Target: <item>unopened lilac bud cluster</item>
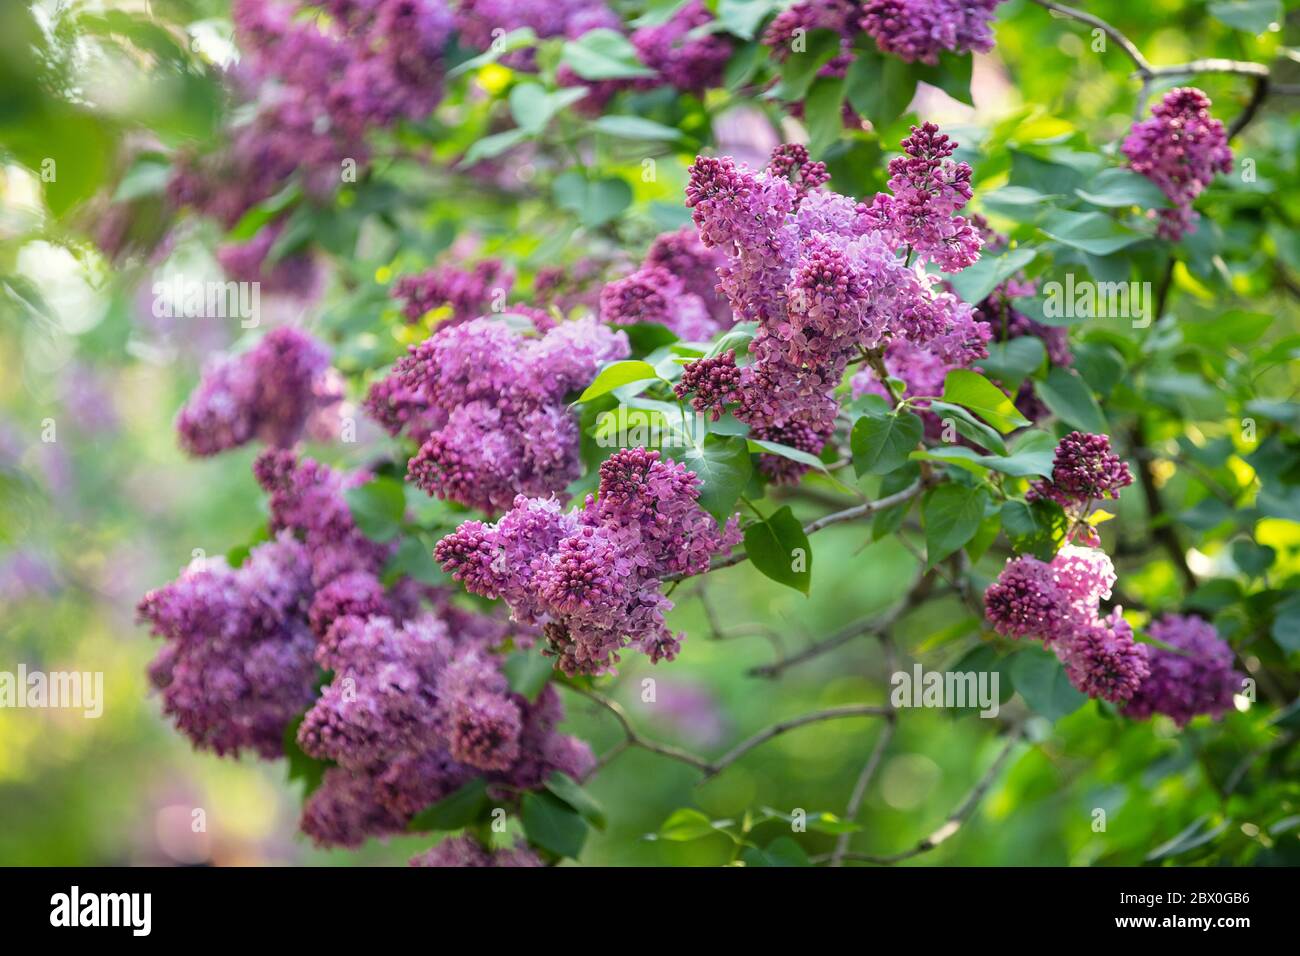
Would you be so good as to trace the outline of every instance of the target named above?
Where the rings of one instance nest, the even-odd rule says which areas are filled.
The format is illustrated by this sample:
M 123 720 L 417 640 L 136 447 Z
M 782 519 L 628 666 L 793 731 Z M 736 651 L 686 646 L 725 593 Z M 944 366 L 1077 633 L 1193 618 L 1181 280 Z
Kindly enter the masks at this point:
M 556 324 L 543 313 L 524 312 L 547 331 L 540 335 L 523 333 L 503 321 L 485 317 L 442 329 L 409 351 L 369 393 L 365 407 L 394 435 L 405 433 L 422 444 L 408 465 L 408 479 L 432 495 L 492 513 L 508 508 L 518 494 L 544 495 L 560 491 L 580 474 L 577 418 L 565 403 L 568 395 L 589 385 L 601 364 L 628 356 L 627 334 L 610 329 L 590 317 Z
M 1133 697 L 1128 700 L 1123 710 L 1127 716 L 1142 719 L 1157 713 L 1167 715 L 1181 727 L 1197 715 L 1208 714 L 1216 718 L 1233 708 L 1233 696 L 1243 690 L 1244 676 L 1233 668 L 1234 653 L 1210 623 L 1198 617 L 1166 613 L 1147 628 L 1148 636 L 1166 646 L 1143 644 L 1140 648 L 1148 662 L 1150 674 Z
M 749 349 L 753 362 L 740 370 L 742 395 L 735 417 L 751 425 L 751 437 L 792 445 L 816 455 L 833 430 L 838 405 L 832 395 L 849 364 L 868 350 L 906 340 L 930 360 L 960 368 L 987 354 L 988 327 L 975 319 L 972 308 L 938 286 L 939 280 L 924 271 L 925 262 L 968 262 L 978 255 L 979 237 L 965 220 L 952 215 L 969 197 L 969 167 L 948 161 L 953 146 L 931 125 L 915 129 L 905 145 L 909 155 L 894 168 L 899 196 L 877 196 L 870 205 L 824 189 L 825 169 L 788 147 L 778 148 L 768 168 L 756 174 L 729 158 L 698 157 L 691 170 L 686 199 L 704 244 L 726 252 L 727 261 L 719 270 L 719 289 L 727 296 L 738 321 L 756 321 L 760 327 Z M 764 455 L 759 464 L 770 477 L 798 478 L 800 468 Z
M 1194 229 L 1197 216 L 1191 204 L 1218 173 L 1229 173 L 1232 168 L 1232 156 L 1222 121 L 1210 116 L 1211 100 L 1198 88 L 1184 87 L 1169 91 L 1152 109 L 1152 117 L 1135 124 L 1121 147 L 1133 170 L 1157 184 L 1175 208 L 1156 210 L 1159 236 L 1175 241 Z
M 222 360 L 205 371 L 202 380 L 178 414 L 176 424 L 181 447 L 191 455 L 208 456 L 257 440 L 274 447 L 290 447 L 306 430 L 316 438 L 331 438 L 330 426 L 343 396 L 341 379 L 331 367 L 327 350 L 311 337 L 297 329 L 285 327 L 270 332 L 250 351 Z
M 727 551 L 740 540 L 736 518 L 722 528 L 698 505 L 699 481 L 695 474 L 657 452 L 638 448 L 619 451 L 601 465 L 598 494 L 581 509 L 566 511 L 553 499 L 517 497 L 514 508 L 493 525 L 470 520 L 437 544 L 434 557 L 471 592 L 506 602 L 521 625 L 540 625 L 561 670 L 567 674 L 600 674 L 612 671 L 622 649 L 629 645 L 647 654 L 653 662 L 675 657 L 681 638 L 668 630 L 663 617 L 673 604 L 659 592 L 663 578 L 704 572 L 714 554 Z
M 704 358 L 688 364 L 684 369 L 681 378 L 674 387 L 675 393 L 680 399 L 693 394 L 692 403 L 697 411 L 709 414 L 712 420 L 716 421 L 721 418 L 729 404 L 738 403 L 742 398 L 741 384 L 742 376 L 740 368 L 736 364 L 736 355 L 733 349 L 714 357 Z
M 503 304 L 514 282 L 513 270 L 499 259 L 485 259 L 468 270 L 450 265 L 440 266 L 415 275 L 402 277 L 392 286 L 391 297 L 403 302 L 403 315 L 408 322 L 415 323 L 432 310 L 445 307 L 452 313 L 441 324 L 464 322 L 492 311 L 497 299 Z
M 1027 555 L 1009 561 L 999 577 L 985 592 L 986 618 L 1002 636 L 1038 638 L 1058 655 L 1072 684 L 1086 695 L 1118 703 L 1131 698 L 1150 671 L 1145 657 L 1118 609 L 1105 618 L 1098 613 L 1099 600 L 1109 597 L 1116 578 L 1110 559 L 1100 550 L 1067 545 L 1048 563 Z
M 1052 500 L 1071 511 L 1086 510 L 1092 501 L 1119 497 L 1120 490 L 1133 482 L 1133 476 L 1126 463 L 1111 451 L 1108 436 L 1073 431 L 1060 440 L 1055 451 L 1053 469 L 1050 479 L 1042 479 L 1033 484 L 1026 496 L 1029 501 L 1041 498 Z
M 148 669 L 150 681 L 161 693 L 163 710 L 198 748 L 236 756 L 246 748 L 267 759 L 281 755 L 286 726 L 311 703 L 315 695 L 316 666 L 311 658 L 316 642 L 306 622 L 306 610 L 312 591 L 310 567 L 304 547 L 286 533 L 253 548 L 243 565 L 232 569 L 223 558 L 195 560 L 176 581 L 147 593 L 138 606 L 139 617 L 166 643 Z

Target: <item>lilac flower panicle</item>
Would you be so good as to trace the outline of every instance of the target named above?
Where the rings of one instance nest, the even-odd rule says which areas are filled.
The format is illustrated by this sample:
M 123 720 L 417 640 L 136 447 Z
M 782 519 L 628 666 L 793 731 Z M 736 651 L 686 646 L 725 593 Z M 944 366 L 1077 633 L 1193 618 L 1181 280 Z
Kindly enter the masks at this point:
M 437 543 L 435 559 L 471 592 L 506 600 L 517 622 L 541 625 L 550 650 L 565 673 L 603 673 L 612 669 L 624 648 L 631 645 L 655 659 L 671 659 L 681 641 L 667 630 L 663 616 L 673 605 L 658 592 L 663 577 L 701 572 L 714 554 L 731 548 L 740 538 L 734 519 L 721 529 L 698 504 L 698 478 L 682 466 L 643 448 L 619 451 L 601 465 L 599 492 L 579 510 L 564 513 L 554 501 L 517 497 L 513 509 L 494 525 L 469 521 Z
M 984 593 L 986 618 L 998 633 L 1010 637 L 1039 637 L 1049 644 L 1068 631 L 1070 595 L 1057 584 L 1050 565 L 1030 556 L 1023 556 L 1009 561 L 997 579 Z
M 450 308 L 452 314 L 446 321 L 454 323 L 464 322 L 492 311 L 496 296 L 503 298 L 508 295 L 514 283 L 513 271 L 501 260 L 487 259 L 468 269 L 445 265 L 414 275 L 401 277 L 392 287 L 391 296 L 403 303 L 403 314 L 407 321 L 414 323 L 431 310 L 444 306 Z
M 725 68 L 731 53 L 730 41 L 718 33 L 700 32 L 701 28 L 715 21 L 702 0 L 689 0 L 664 23 L 635 29 L 630 38 L 641 62 L 658 74 L 655 78 L 642 81 L 639 85 L 649 87 L 660 84 L 666 84 L 682 91 L 702 95 L 707 89 L 721 85 Z
M 709 413 L 712 420 L 716 421 L 722 417 L 727 405 L 741 401 L 741 372 L 736 363 L 735 349 L 731 349 L 714 357 L 698 359 L 685 365 L 681 378 L 674 386 L 674 391 L 679 399 L 694 394 L 691 400 L 694 408 L 701 413 Z
M 1212 625 L 1199 617 L 1166 613 L 1146 629 L 1150 637 L 1174 649 L 1168 650 L 1156 644 L 1139 645 L 1149 665 L 1150 673 L 1122 710 L 1125 715 L 1140 719 L 1159 713 L 1170 717 L 1181 727 L 1198 715 L 1208 715 L 1217 719 L 1233 708 L 1233 698 L 1243 687 L 1243 675 L 1233 668 L 1234 656 L 1231 647 L 1219 636 Z
M 1218 173 L 1229 173 L 1232 168 L 1232 156 L 1223 123 L 1209 114 L 1211 100 L 1197 88 L 1182 87 L 1169 91 L 1152 109 L 1152 116 L 1135 124 L 1121 147 L 1132 169 L 1154 182 L 1173 204 L 1174 208 L 1151 211 L 1158 216 L 1158 234 L 1164 238 L 1175 241 L 1194 229 L 1197 216 L 1191 204 Z
M 994 38 L 990 25 L 996 7 L 1001 0 L 867 0 L 862 9 L 860 24 L 862 30 L 872 36 L 881 50 L 895 55 L 907 62 L 937 63 L 940 53 L 945 51 L 962 54 L 972 51 L 986 52 L 993 47 Z
M 305 606 L 310 590 L 310 570 L 304 549 L 287 534 L 255 547 L 242 567 L 233 570 L 220 558 L 193 563 L 178 580 L 144 595 L 137 613 L 165 643 L 149 670 L 150 681 L 162 696 L 163 710 L 197 748 L 235 755 L 248 748 L 266 759 L 281 755 L 285 728 L 313 700 L 315 671 L 312 654 L 315 641 L 305 622 Z
M 286 327 L 269 332 L 251 351 L 227 359 L 209 368 L 177 417 L 176 424 L 181 447 L 192 455 L 208 456 L 258 439 L 274 447 L 292 446 L 312 420 L 338 405 L 343 398 L 340 384 L 331 372 L 328 353 L 319 343 L 301 331 Z
M 1059 649 L 1069 679 L 1076 688 L 1090 697 L 1118 703 L 1130 700 L 1151 672 L 1142 646 L 1135 642 L 1131 629 L 1117 608 L 1111 615 L 1079 630 Z
M 1056 448 L 1051 478 L 1035 482 L 1026 496 L 1028 500 L 1043 498 L 1053 500 L 1067 508 L 1075 507 L 1106 498 L 1118 498 L 1120 490 L 1132 483 L 1133 477 L 1126 463 L 1112 453 L 1108 436 L 1074 431 L 1061 439 Z
M 517 845 L 511 849 L 488 850 L 474 838 L 468 835 L 447 838 L 432 848 L 411 858 L 410 865 L 417 867 L 541 867 L 545 865 L 535 852 L 524 845 Z
M 663 325 L 680 338 L 689 341 L 706 341 L 720 328 L 700 296 L 687 291 L 682 280 L 662 266 L 648 266 L 605 286 L 600 295 L 601 321 L 617 326 L 649 322 Z

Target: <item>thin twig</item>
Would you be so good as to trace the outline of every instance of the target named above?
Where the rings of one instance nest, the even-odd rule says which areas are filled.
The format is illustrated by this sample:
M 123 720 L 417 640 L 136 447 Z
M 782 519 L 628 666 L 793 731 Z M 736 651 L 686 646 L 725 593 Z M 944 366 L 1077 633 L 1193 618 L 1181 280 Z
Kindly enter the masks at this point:
M 1023 733 L 1023 726 L 1017 724 L 1007 733 L 1005 745 L 988 769 L 971 790 L 940 827 L 913 847 L 896 854 L 881 856 L 858 853 L 843 853 L 840 858 L 844 860 L 888 865 L 908 859 L 933 849 L 957 833 L 993 783 Z M 833 853 L 812 858 L 814 862 L 827 862 L 832 858 Z

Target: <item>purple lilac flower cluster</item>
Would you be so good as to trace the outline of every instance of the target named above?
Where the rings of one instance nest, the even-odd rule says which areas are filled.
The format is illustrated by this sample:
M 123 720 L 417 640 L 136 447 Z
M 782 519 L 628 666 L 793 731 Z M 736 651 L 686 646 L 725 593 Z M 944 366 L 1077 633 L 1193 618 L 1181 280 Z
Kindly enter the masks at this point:
M 322 440 L 333 436 L 338 407 L 343 397 L 342 382 L 324 347 L 302 331 L 284 326 L 269 333 L 250 351 L 223 360 L 207 369 L 200 383 L 177 415 L 176 425 L 182 449 L 195 456 L 209 456 L 256 439 L 276 447 L 290 447 L 305 431 Z
M 1067 510 L 1078 513 L 1085 511 L 1092 501 L 1119 497 L 1120 490 L 1133 482 L 1133 476 L 1126 463 L 1111 451 L 1108 436 L 1073 431 L 1060 440 L 1055 451 L 1051 479 L 1041 479 L 1033 484 L 1026 496 L 1029 501 L 1041 498 L 1055 501 Z
M 389 375 L 370 390 L 365 407 L 394 436 L 404 432 L 422 445 L 408 465 L 408 478 L 430 494 L 491 513 L 509 507 L 517 494 L 544 495 L 559 491 L 579 475 L 579 433 L 574 414 L 564 405 L 567 394 L 587 386 L 602 363 L 628 356 L 627 334 L 612 330 L 590 317 L 556 324 L 546 314 L 525 312 L 545 333 L 526 335 L 502 321 L 485 317 L 439 330 L 397 362 Z
M 638 448 L 619 451 L 601 465 L 598 494 L 581 509 L 565 511 L 556 500 L 518 496 L 512 509 L 493 525 L 469 520 L 437 544 L 434 558 L 472 593 L 506 601 L 516 623 L 542 626 L 549 649 L 566 675 L 611 672 L 623 648 L 631 645 L 656 661 L 675 657 L 682 639 L 668 630 L 663 617 L 673 604 L 659 592 L 662 579 L 675 575 L 705 571 L 713 554 L 731 549 L 740 539 L 735 517 L 720 529 L 714 519 L 698 505 L 699 482 L 694 473 L 656 452 Z
M 650 322 L 664 325 L 680 338 L 689 341 L 705 341 L 731 322 L 730 307 L 716 289 L 718 270 L 726 261 L 720 250 L 703 245 L 695 228 L 688 226 L 680 230 L 662 234 L 655 239 L 639 269 L 621 279 L 606 284 L 599 295 L 599 311 L 602 321 L 615 326 Z
M 429 850 L 415 856 L 409 862 L 414 867 L 466 867 L 470 868 L 493 867 L 540 867 L 546 864 L 527 846 L 517 845 L 509 849 L 489 850 L 471 836 L 448 837 Z
M 449 308 L 451 313 L 444 323 L 460 323 L 493 311 L 493 304 L 504 304 L 514 282 L 514 271 L 500 259 L 486 259 L 467 269 L 449 265 L 443 265 L 418 274 L 399 278 L 391 290 L 391 297 L 402 302 L 406 322 L 415 323 L 431 310 L 443 307 Z
M 891 164 L 893 196 L 878 195 L 870 205 L 824 189 L 825 170 L 798 148 L 779 147 L 766 170 L 755 173 L 727 158 L 698 157 L 691 170 L 686 197 L 704 245 L 724 250 L 728 260 L 719 270 L 718 288 L 728 297 L 737 320 L 758 322 L 759 328 L 749 350 L 754 362 L 742 368 L 736 417 L 751 426 L 752 437 L 783 443 L 816 454 L 831 434 L 838 405 L 832 395 L 848 365 L 867 349 L 915 347 L 911 360 L 958 368 L 985 356 L 989 330 L 959 298 L 941 289 L 924 268 L 929 261 L 954 266 L 976 259 L 981 239 L 965 220 L 952 214 L 969 198 L 970 167 L 949 160 L 953 147 L 928 123 L 905 141 L 906 157 Z M 777 481 L 798 477 L 800 467 L 776 456 L 763 456 L 761 467 Z M 696 396 L 696 409 L 717 413 L 713 398 Z
M 286 533 L 253 548 L 243 566 L 231 569 L 223 558 L 197 560 L 173 583 L 148 593 L 139 604 L 139 616 L 166 642 L 148 670 L 150 681 L 162 694 L 163 710 L 198 748 L 236 756 L 245 748 L 269 759 L 281 755 L 286 726 L 310 704 L 315 695 L 316 668 L 311 656 L 316 643 L 305 617 L 311 593 L 310 568 L 304 547 Z
M 231 128 L 226 146 L 216 153 L 182 162 L 168 190 L 175 205 L 190 205 L 230 229 L 252 206 L 271 197 L 299 174 L 308 193 L 329 194 L 341 180 L 344 161 L 365 164 L 369 155 L 364 140 L 370 131 L 429 114 L 442 96 L 443 54 L 454 24 L 444 0 L 291 0 L 235 0 L 231 13 L 243 59 L 230 75 L 235 93 L 251 107 L 253 118 Z M 253 252 L 268 250 L 273 242 L 264 236 L 241 252 L 228 252 L 247 273 Z
M 681 91 L 700 95 L 707 89 L 721 85 L 725 68 L 731 53 L 731 44 L 724 36 L 702 30 L 715 20 L 702 0 L 688 0 L 665 23 L 641 27 L 631 34 L 631 41 L 642 63 L 657 73 L 655 78 L 642 80 L 637 84 L 645 88 L 667 85 Z
M 830 30 L 841 35 L 840 53 L 821 69 L 820 75 L 844 76 L 855 57 L 853 45 L 858 32 L 865 32 L 874 39 L 878 48 L 907 62 L 936 63 L 944 51 L 961 55 L 973 51 L 986 52 L 992 48 L 994 40 L 990 24 L 999 0 L 870 0 L 860 6 L 848 0 L 804 0 L 779 13 L 766 28 L 762 42 L 773 49 L 781 59 L 792 50 L 795 38 L 816 30 Z
M 1211 100 L 1201 91 L 1190 86 L 1171 90 L 1152 109 L 1152 117 L 1135 124 L 1122 145 L 1122 149 L 1132 169 L 1156 183 L 1176 208 L 1157 210 L 1159 236 L 1175 241 L 1194 229 L 1197 215 L 1192 208 L 1193 201 L 1213 179 L 1216 173 L 1229 173 L 1232 168 L 1232 156 L 1222 121 L 1210 117 Z
M 1180 727 L 1199 714 L 1209 714 L 1217 718 L 1232 708 L 1234 695 L 1243 689 L 1243 675 L 1233 669 L 1233 650 L 1217 633 L 1213 626 L 1199 617 L 1167 614 L 1149 625 L 1147 634 L 1169 648 L 1147 643 L 1140 647 L 1148 662 L 1150 674 L 1133 697 L 1128 700 L 1123 711 L 1126 715 L 1141 719 L 1158 713 L 1170 716 Z
M 1116 578 L 1110 559 L 1100 550 L 1067 545 L 1048 563 L 1029 555 L 1010 560 L 999 577 L 985 592 L 986 618 L 1003 636 L 1040 638 L 1060 659 L 1072 684 L 1087 695 L 1118 703 L 1130 699 L 1150 672 L 1147 660 L 1118 608 L 1105 618 L 1098 613 L 1098 601 L 1109 597 Z

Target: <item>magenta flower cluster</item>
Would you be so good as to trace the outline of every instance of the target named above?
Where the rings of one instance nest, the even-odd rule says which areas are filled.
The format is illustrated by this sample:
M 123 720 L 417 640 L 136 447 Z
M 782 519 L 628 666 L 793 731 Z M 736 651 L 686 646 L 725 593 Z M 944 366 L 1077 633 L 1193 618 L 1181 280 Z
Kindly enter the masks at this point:
M 740 540 L 735 518 L 722 527 L 698 505 L 699 481 L 694 473 L 653 451 L 638 448 L 617 452 L 601 465 L 598 496 L 587 498 L 584 508 L 565 511 L 555 499 L 517 497 L 513 508 L 493 525 L 471 520 L 440 541 L 434 550 L 437 561 L 472 593 L 506 601 L 516 622 L 542 626 L 549 652 L 558 657 L 558 667 L 567 674 L 599 674 L 612 671 L 622 649 L 630 645 L 648 655 L 653 663 L 676 656 L 681 638 L 668 630 L 663 616 L 673 605 L 659 590 L 664 577 L 704 572 L 712 555 L 728 550 Z
M 398 361 L 388 376 L 371 388 L 365 408 L 393 435 L 404 433 L 422 444 L 408 465 L 408 479 L 432 495 L 492 513 L 508 507 L 518 494 L 544 495 L 560 491 L 580 473 L 577 419 L 565 404 L 567 395 L 588 386 L 602 363 L 626 357 L 629 347 L 625 333 L 610 329 L 590 317 L 555 324 L 545 313 L 523 312 L 533 320 L 533 334 L 524 334 L 506 321 L 486 317 L 440 329 Z
M 1243 675 L 1233 669 L 1234 656 L 1231 647 L 1219 637 L 1214 627 L 1200 617 L 1167 614 L 1151 623 L 1147 631 L 1149 636 L 1167 647 L 1146 643 L 1139 648 L 1147 658 L 1150 673 L 1137 692 L 1125 705 L 1123 713 L 1134 718 L 1145 718 L 1157 713 L 1167 715 L 1181 727 L 1197 715 L 1208 714 L 1217 718 L 1233 708 L 1233 696 L 1243 690 Z
M 1152 109 L 1152 117 L 1135 124 L 1121 147 L 1133 170 L 1153 181 L 1173 204 L 1175 208 L 1158 210 L 1158 232 L 1163 237 L 1175 241 L 1194 229 L 1197 215 L 1192 208 L 1193 201 L 1213 179 L 1216 173 L 1229 173 L 1232 168 L 1232 156 L 1223 124 L 1208 113 L 1212 102 L 1202 91 L 1187 86 L 1169 91 Z
M 994 40 L 991 25 L 995 8 L 1001 0 L 869 0 L 861 5 L 845 0 L 803 0 L 781 12 L 772 21 L 763 35 L 763 42 L 779 51 L 790 51 L 797 36 L 817 30 L 830 30 L 841 34 L 841 53 L 823 69 L 823 75 L 843 76 L 854 59 L 853 42 L 860 31 L 870 35 L 878 48 L 907 62 L 937 63 L 943 52 L 961 55 L 974 51 L 986 52 L 992 48 Z
M 1012 638 L 1036 637 L 1058 655 L 1072 684 L 1085 694 L 1121 705 L 1123 714 L 1140 719 L 1162 712 L 1182 725 L 1198 714 L 1219 716 L 1231 707 L 1233 694 L 1241 688 L 1241 676 L 1233 670 L 1233 652 L 1209 624 L 1198 618 L 1167 615 L 1150 626 L 1148 634 L 1170 648 L 1138 643 L 1118 607 L 1105 617 L 1098 614 L 1098 601 L 1109 597 L 1116 578 L 1110 559 L 1100 550 L 1067 545 L 1048 563 L 1026 555 L 1009 561 L 996 582 L 985 592 L 986 617 L 998 633 Z
M 447 264 L 413 275 L 400 277 L 393 285 L 390 296 L 401 302 L 403 315 L 407 322 L 415 323 L 433 309 L 448 308 L 451 312 L 442 324 L 464 322 L 492 311 L 501 311 L 514 283 L 514 271 L 500 259 L 486 259 L 467 269 Z
M 1132 483 L 1133 477 L 1128 465 L 1112 452 L 1108 436 L 1073 431 L 1060 440 L 1055 451 L 1051 477 L 1034 482 L 1026 496 L 1027 500 L 1046 499 L 1053 500 L 1069 511 L 1084 513 L 1092 501 L 1119 497 L 1120 490 Z
M 309 193 L 328 195 L 342 182 L 347 161 L 362 166 L 370 158 L 365 139 L 372 130 L 428 115 L 442 97 L 443 53 L 453 31 L 452 15 L 443 0 L 291 0 L 236 0 L 231 13 L 243 58 L 231 75 L 233 90 L 254 115 L 230 129 L 227 143 L 218 152 L 181 163 L 168 191 L 175 205 L 190 205 L 230 229 L 250 208 L 274 195 L 299 176 Z M 250 254 L 272 245 L 264 239 L 234 256 L 247 274 Z
M 177 415 L 176 426 L 181 447 L 191 455 L 207 456 L 257 440 L 275 447 L 290 447 L 305 431 L 320 439 L 332 438 L 337 426 L 337 409 L 343 397 L 342 380 L 331 366 L 327 350 L 304 332 L 286 326 L 268 333 L 255 347 L 242 354 L 227 358 L 207 368 L 198 386 Z
M 923 267 L 930 262 L 952 265 L 978 256 L 980 238 L 965 220 L 952 214 L 969 198 L 969 167 L 949 160 L 953 147 L 928 123 L 905 141 L 906 156 L 891 165 L 894 196 L 879 195 L 869 205 L 821 188 L 826 172 L 797 148 L 780 147 L 765 170 L 755 173 L 729 158 L 698 158 L 691 168 L 686 198 L 704 244 L 724 251 L 728 261 L 718 270 L 720 290 L 727 296 L 737 320 L 758 322 L 758 331 L 748 350 L 754 361 L 741 370 L 737 418 L 751 426 L 751 437 L 782 443 L 816 454 L 831 434 L 838 405 L 832 394 L 849 364 L 868 351 L 903 339 L 946 367 L 964 366 L 985 355 L 989 329 L 975 319 L 972 308 L 941 288 Z M 765 455 L 760 464 L 770 476 L 785 481 L 801 473 L 789 460 Z M 695 398 L 699 411 L 719 411 L 709 398 Z

